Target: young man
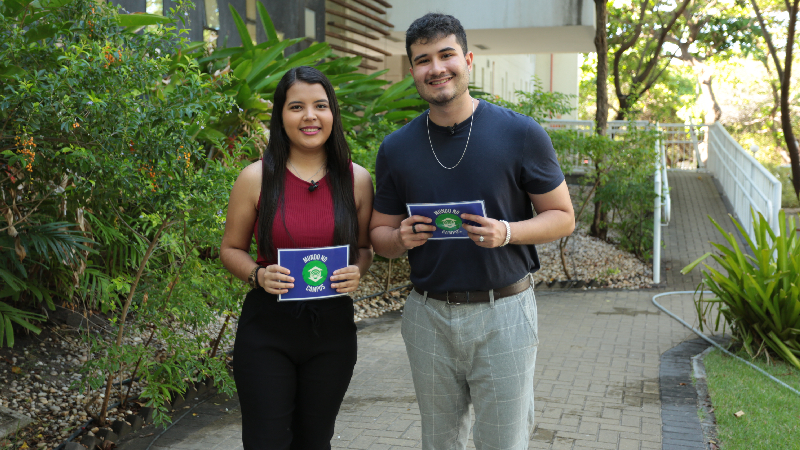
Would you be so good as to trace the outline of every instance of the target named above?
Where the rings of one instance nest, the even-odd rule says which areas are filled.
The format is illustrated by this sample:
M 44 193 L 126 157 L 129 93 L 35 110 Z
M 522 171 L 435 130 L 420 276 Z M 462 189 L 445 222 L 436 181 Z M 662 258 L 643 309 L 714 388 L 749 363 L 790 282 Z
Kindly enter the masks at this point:
M 574 215 L 568 191 L 548 135 L 533 119 L 471 97 L 467 89 L 474 55 L 467 50 L 466 35 L 459 21 L 450 15 L 428 14 L 412 23 L 407 32 L 406 47 L 418 93 L 430 104 L 430 109 L 383 141 L 376 162 L 377 188 L 370 231 L 375 252 L 393 259 L 408 251 L 414 288 L 405 305 L 402 328 L 421 414 L 423 449 L 464 449 L 468 438 L 470 402 L 475 410 L 474 442 L 478 449 L 526 449 L 533 423 L 533 373 L 538 342 L 535 301 L 529 275 L 540 267 L 534 244 L 549 242 L 570 234 L 574 228 Z M 429 217 L 407 214 L 407 203 L 442 203 L 484 200 L 486 217 L 464 214 L 459 218 L 475 222 L 480 226 L 463 225 L 470 239 L 429 240 L 436 226 Z

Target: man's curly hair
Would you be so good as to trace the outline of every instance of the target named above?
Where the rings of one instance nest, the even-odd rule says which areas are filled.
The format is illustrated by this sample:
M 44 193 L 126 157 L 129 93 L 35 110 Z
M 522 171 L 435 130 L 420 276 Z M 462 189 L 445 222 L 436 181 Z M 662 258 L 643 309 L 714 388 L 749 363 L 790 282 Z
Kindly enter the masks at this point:
M 411 44 L 424 44 L 430 41 L 435 41 L 450 35 L 455 35 L 456 40 L 461 47 L 465 56 L 468 51 L 466 34 L 459 20 L 450 15 L 435 13 L 428 13 L 414 21 L 409 27 L 406 33 L 406 47 L 407 55 L 412 66 Z

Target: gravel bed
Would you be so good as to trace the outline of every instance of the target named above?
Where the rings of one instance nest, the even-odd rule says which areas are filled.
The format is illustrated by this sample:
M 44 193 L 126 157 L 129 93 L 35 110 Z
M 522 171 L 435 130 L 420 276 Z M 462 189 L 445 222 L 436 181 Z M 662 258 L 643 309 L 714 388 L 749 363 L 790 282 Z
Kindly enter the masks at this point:
M 95 390 L 88 388 L 85 374 L 80 373 L 80 368 L 90 358 L 97 356 L 90 354 L 88 345 L 81 340 L 79 329 L 64 324 L 45 327 L 40 335 L 19 335 L 14 348 L 0 348 L 0 406 L 32 418 L 36 421 L 19 432 L 14 440 L 0 437 L 0 449 L 12 448 L 25 442 L 30 449 L 54 449 L 78 428 L 86 423 L 90 417 L 84 408 L 94 397 L 96 404 L 92 411 L 98 411 L 104 397 L 105 385 Z M 138 396 L 147 384 L 146 379 L 112 387 L 109 407 L 118 401 L 123 394 L 129 399 Z M 132 399 L 124 408 L 111 408 L 106 416 L 109 423 L 135 413 L 142 404 Z M 226 318 L 221 317 L 205 330 L 180 330 L 188 335 L 199 333 L 216 337 Z M 149 333 L 145 336 L 138 334 L 131 326 L 129 335 L 122 340 L 126 345 L 142 345 L 149 339 Z M 233 332 L 226 332 L 220 344 L 221 349 L 232 349 L 235 332 L 235 327 Z M 115 331 L 107 329 L 105 338 L 110 346 L 117 336 Z M 163 343 L 154 339 L 150 344 L 154 351 L 164 347 Z M 89 436 L 98 430 L 94 425 L 90 425 Z
M 599 239 L 588 236 L 584 229 L 580 228 L 574 232 L 566 247 L 567 265 L 572 279 L 586 281 L 595 280 L 605 288 L 618 288 L 631 289 L 648 288 L 652 286 L 652 265 L 642 261 L 630 253 L 620 250 L 613 245 Z M 534 274 L 534 281 L 542 281 L 567 280 L 559 254 L 559 243 L 557 241 L 548 244 L 538 245 L 537 248 L 542 268 Z

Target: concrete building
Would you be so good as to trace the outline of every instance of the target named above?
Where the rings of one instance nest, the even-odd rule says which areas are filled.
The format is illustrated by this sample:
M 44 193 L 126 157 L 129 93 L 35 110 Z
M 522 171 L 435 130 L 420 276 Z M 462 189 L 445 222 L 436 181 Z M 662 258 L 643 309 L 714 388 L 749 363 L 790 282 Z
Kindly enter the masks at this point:
M 327 41 L 338 55 L 363 57 L 361 68 L 366 72 L 389 69 L 384 78 L 397 82 L 409 73 L 409 64 L 405 51 L 405 31 L 413 20 L 428 12 L 439 12 L 454 15 L 461 21 L 467 33 L 469 48 L 475 55 L 472 83 L 485 91 L 508 100 L 514 100 L 514 91 L 531 89 L 536 76 L 545 91 L 554 91 L 575 95 L 574 104 L 577 111 L 563 119 L 577 119 L 579 53 L 594 51 L 594 3 L 590 0 L 440 0 L 433 4 L 427 0 L 195 0 L 196 9 L 186 16 L 191 40 L 207 39 L 214 34 L 219 45 L 236 46 L 241 44 L 230 10 L 231 5 L 244 18 L 252 39 L 258 43 L 266 40 L 266 35 L 256 12 L 256 1 L 261 1 L 268 11 L 277 30 L 283 38 L 308 37 L 306 41 L 289 48 L 286 53 L 298 52 L 315 41 Z M 142 11 L 157 13 L 174 6 L 173 0 L 111 0 L 131 12 Z

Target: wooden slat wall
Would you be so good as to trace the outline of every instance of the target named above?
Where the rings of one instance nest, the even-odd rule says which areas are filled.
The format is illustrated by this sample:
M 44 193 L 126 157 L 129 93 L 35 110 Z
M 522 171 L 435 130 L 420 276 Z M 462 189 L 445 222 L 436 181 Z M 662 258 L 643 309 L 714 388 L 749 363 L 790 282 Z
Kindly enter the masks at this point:
M 326 0 L 326 12 L 329 16 L 326 20 L 326 39 L 337 56 L 361 56 L 364 60 L 360 66 L 367 70 L 374 70 L 383 69 L 366 62 L 367 60 L 385 64 L 385 58 L 393 54 L 386 50 L 386 38 L 395 26 L 385 19 L 387 12 L 385 8 L 392 8 L 391 4 L 384 0 Z

